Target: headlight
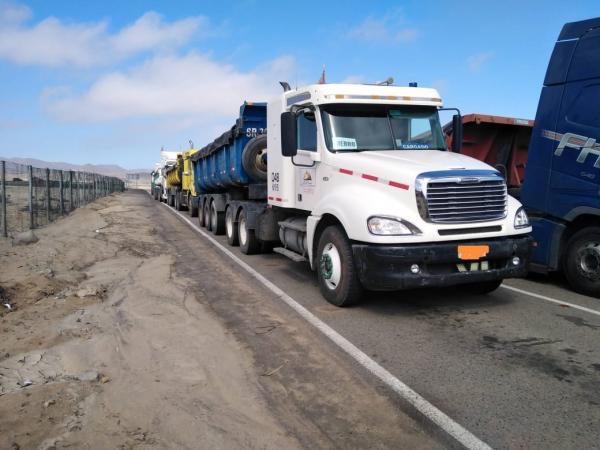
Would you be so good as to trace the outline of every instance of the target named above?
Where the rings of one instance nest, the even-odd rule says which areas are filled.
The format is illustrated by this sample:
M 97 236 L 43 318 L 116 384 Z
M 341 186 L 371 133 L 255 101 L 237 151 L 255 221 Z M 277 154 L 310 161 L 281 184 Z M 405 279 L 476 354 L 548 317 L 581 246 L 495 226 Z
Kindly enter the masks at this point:
M 514 223 L 514 228 L 525 228 L 530 226 L 530 223 L 527 215 L 524 208 L 520 207 L 517 212 L 515 216 Z
M 414 235 L 421 234 L 421 231 L 416 227 L 410 223 L 401 219 L 389 217 L 374 216 L 368 219 L 367 223 L 370 233 L 377 235 Z

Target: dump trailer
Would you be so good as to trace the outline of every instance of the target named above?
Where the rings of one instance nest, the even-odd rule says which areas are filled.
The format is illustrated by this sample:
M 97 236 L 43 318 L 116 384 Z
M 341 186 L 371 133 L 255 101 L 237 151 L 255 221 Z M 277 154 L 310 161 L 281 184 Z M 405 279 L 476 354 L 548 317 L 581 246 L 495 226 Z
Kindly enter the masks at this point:
M 179 211 L 187 210 L 192 217 L 197 216 L 197 197 L 194 182 L 193 169 L 190 158 L 200 150 L 193 148 L 178 155 L 174 166 L 169 168 L 167 172 L 168 198 L 168 204 Z
M 555 45 L 547 70 L 534 122 L 528 120 L 477 115 L 465 116 L 480 118 L 471 122 L 471 132 L 465 125 L 461 152 L 492 163 L 504 174 L 511 190 L 523 203 L 531 219 L 535 244 L 530 269 L 537 272 L 562 272 L 574 291 L 600 298 L 600 169 L 600 80 L 600 18 L 565 24 Z M 447 131 L 452 140 L 452 127 L 448 124 Z
M 199 224 L 216 234 L 226 233 L 228 245 L 239 245 L 244 254 L 273 250 L 297 261 L 306 261 L 317 274 L 321 293 L 332 304 L 344 306 L 357 302 L 364 290 L 395 290 L 418 287 L 459 285 L 467 293 L 487 293 L 498 287 L 504 278 L 523 276 L 526 272 L 531 244 L 529 221 L 521 204 L 507 193 L 507 187 L 501 172 L 478 160 L 446 150 L 438 112 L 443 106 L 437 90 L 417 87 L 346 84 L 317 84 L 294 90 L 283 82 L 284 92 L 269 103 L 244 103 L 234 126 L 193 156 L 195 188 L 198 193 Z M 455 129 L 461 129 L 458 113 L 454 117 Z

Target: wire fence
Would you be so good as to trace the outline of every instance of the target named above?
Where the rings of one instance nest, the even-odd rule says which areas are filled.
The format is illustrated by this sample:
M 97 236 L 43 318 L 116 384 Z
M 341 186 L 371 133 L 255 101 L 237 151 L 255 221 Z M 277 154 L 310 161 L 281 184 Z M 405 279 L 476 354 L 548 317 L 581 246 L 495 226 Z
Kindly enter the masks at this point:
M 6 237 L 13 233 L 41 227 L 74 210 L 98 198 L 124 190 L 124 182 L 120 179 L 87 172 L 69 171 L 34 167 L 0 160 L 0 236 Z

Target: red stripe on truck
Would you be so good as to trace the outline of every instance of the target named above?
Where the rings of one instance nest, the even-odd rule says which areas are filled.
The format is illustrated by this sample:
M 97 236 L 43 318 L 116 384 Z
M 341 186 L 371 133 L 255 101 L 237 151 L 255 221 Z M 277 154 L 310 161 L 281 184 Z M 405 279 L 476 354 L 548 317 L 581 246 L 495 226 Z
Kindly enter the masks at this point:
M 353 171 L 352 170 L 344 169 L 340 168 L 339 171 L 341 173 L 349 175 L 353 175 Z
M 368 180 L 374 181 L 378 181 L 378 177 L 372 175 L 366 174 L 362 174 L 361 177 Z
M 405 184 L 393 181 L 389 181 L 389 185 L 393 187 L 402 188 L 400 189 L 408 190 L 409 188 L 409 186 Z

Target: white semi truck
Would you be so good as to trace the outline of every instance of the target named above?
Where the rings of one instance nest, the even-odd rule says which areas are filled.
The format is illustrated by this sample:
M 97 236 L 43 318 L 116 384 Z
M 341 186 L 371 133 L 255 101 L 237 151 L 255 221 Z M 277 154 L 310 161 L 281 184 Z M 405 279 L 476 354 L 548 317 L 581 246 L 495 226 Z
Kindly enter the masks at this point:
M 226 233 L 229 245 L 239 245 L 247 255 L 269 247 L 295 260 L 305 259 L 317 273 L 321 292 L 329 302 L 342 307 L 357 302 L 365 290 L 395 290 L 420 287 L 462 285 L 466 292 L 485 293 L 496 289 L 504 278 L 524 276 L 531 248 L 529 220 L 520 203 L 507 194 L 506 183 L 499 172 L 482 162 L 460 154 L 447 151 L 438 114 L 443 102 L 436 90 L 416 87 L 346 84 L 317 84 L 294 90 L 283 82 L 284 92 L 268 104 L 245 103 L 234 127 L 194 155 L 194 168 L 200 224 L 217 234 Z M 266 109 L 266 122 L 260 127 L 260 109 Z M 461 129 L 458 113 L 454 118 L 456 129 Z

